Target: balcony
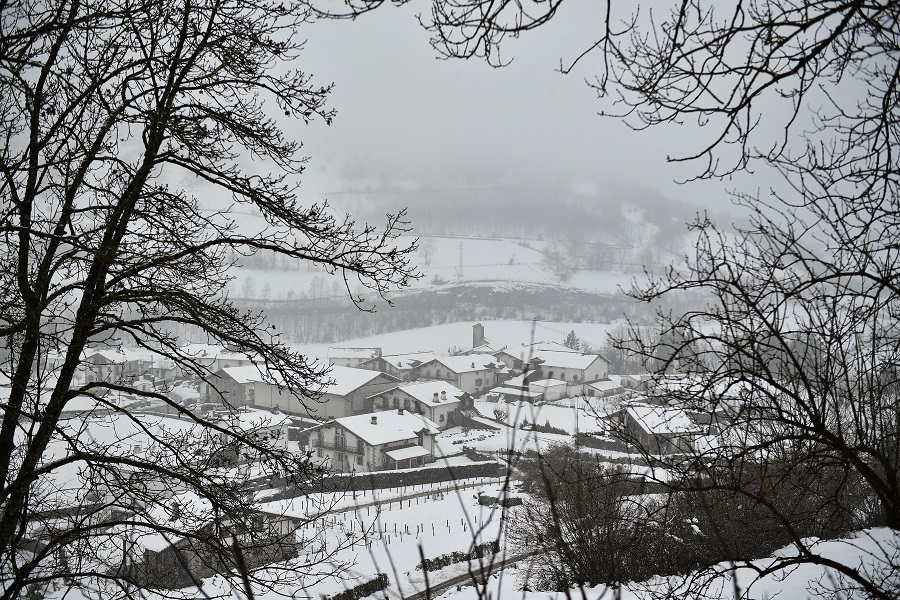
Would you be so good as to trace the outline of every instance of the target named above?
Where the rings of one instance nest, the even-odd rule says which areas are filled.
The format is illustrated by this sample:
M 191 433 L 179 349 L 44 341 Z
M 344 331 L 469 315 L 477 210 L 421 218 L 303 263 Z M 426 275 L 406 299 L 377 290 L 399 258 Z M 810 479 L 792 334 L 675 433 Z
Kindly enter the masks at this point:
M 346 453 L 364 455 L 364 448 L 360 448 L 356 446 L 347 445 L 347 444 L 314 439 L 314 447 Z

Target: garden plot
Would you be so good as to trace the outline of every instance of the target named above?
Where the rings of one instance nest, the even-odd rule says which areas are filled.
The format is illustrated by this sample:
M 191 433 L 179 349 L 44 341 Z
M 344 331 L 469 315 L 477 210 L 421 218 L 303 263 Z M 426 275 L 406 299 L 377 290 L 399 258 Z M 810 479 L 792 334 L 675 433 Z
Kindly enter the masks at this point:
M 329 514 L 308 524 L 304 533 L 306 538 L 316 538 L 316 546 L 300 554 L 301 562 L 315 560 L 318 552 L 338 550 L 334 561 L 349 564 L 350 568 L 337 577 L 327 577 L 304 591 L 306 595 L 316 598 L 324 594 L 331 595 L 373 579 L 377 573 L 387 573 L 391 584 L 387 592 L 389 597 L 406 596 L 425 589 L 425 575 L 419 567 L 423 556 L 429 560 L 453 552 L 467 553 L 476 545 L 499 539 L 501 548 L 504 544 L 503 532 L 505 511 L 516 510 L 478 505 L 477 497 L 478 490 L 495 490 L 498 486 L 498 480 L 468 480 L 464 483 L 473 487 L 455 490 L 452 482 L 391 490 L 384 494 L 377 492 L 358 493 L 355 502 L 349 493 L 338 499 L 312 499 L 300 498 L 267 504 L 268 509 L 303 518 L 309 508 L 319 506 L 319 501 L 330 502 L 332 509 Z M 428 580 L 431 584 L 468 571 L 471 567 L 467 560 L 428 573 Z M 491 560 L 489 555 L 480 560 Z

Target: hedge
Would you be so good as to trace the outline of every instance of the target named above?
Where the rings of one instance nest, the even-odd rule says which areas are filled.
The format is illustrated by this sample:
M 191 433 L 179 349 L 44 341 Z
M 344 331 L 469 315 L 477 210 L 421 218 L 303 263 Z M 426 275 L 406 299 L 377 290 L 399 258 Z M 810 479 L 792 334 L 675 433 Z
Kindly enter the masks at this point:
M 508 467 L 495 460 L 483 462 L 459 465 L 440 465 L 404 470 L 382 471 L 352 474 L 348 473 L 336 473 L 328 475 L 317 481 L 287 489 L 282 493 L 267 497 L 267 501 L 329 491 L 347 492 L 397 488 L 407 486 L 446 482 L 479 477 L 506 477 Z
M 495 540 L 474 546 L 470 552 L 455 551 L 430 559 L 424 559 L 420 564 L 416 566 L 416 570 L 432 571 L 436 571 L 453 564 L 481 558 L 489 554 L 494 554 L 499 552 L 499 540 Z
M 546 433 L 563 435 L 567 436 L 572 433 L 564 429 L 552 426 L 548 423 L 541 425 L 536 423 L 528 424 L 523 423 L 519 427 L 524 430 L 528 430 L 540 433 Z
M 384 589 L 390 585 L 388 575 L 380 572 L 374 579 L 339 593 L 332 596 L 322 596 L 326 600 L 357 600 Z

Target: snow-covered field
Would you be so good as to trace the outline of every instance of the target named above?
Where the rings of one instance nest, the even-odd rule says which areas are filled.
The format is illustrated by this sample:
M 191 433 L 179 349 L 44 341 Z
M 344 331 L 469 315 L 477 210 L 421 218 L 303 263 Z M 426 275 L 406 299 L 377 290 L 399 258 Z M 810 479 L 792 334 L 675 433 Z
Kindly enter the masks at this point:
M 293 348 L 313 357 L 325 360 L 329 346 L 335 346 L 347 348 L 379 347 L 385 355 L 425 351 L 446 354 L 450 348 L 470 349 L 473 344 L 472 326 L 475 321 L 444 324 L 394 332 L 329 344 L 293 344 Z M 481 322 L 485 329 L 485 337 L 488 343 L 497 348 L 507 347 L 507 351 L 517 356 L 515 350 L 526 344 L 543 341 L 563 342 L 569 332 L 574 330 L 579 339 L 598 347 L 606 344 L 609 331 L 623 325 L 623 322 L 609 323 L 584 323 L 537 321 L 485 320 Z
M 506 282 L 565 285 L 574 289 L 604 293 L 614 293 L 621 288 L 629 288 L 633 277 L 641 275 L 641 271 L 633 266 L 624 271 L 620 266 L 602 271 L 580 269 L 573 272 L 565 282 L 561 282 L 547 263 L 546 252 L 560 251 L 547 241 L 466 237 L 427 236 L 419 238 L 419 249 L 410 259 L 423 276 L 412 284 L 411 289 L 433 288 L 448 283 L 483 282 L 499 283 Z M 297 270 L 280 268 L 278 262 L 275 269 L 241 267 L 233 269 L 234 281 L 229 285 L 233 295 L 242 298 L 278 299 L 311 297 L 318 298 L 325 297 L 344 298 L 346 293 L 340 273 L 332 274 L 301 264 Z M 415 236 L 402 236 L 398 241 L 398 247 L 406 247 L 414 242 Z

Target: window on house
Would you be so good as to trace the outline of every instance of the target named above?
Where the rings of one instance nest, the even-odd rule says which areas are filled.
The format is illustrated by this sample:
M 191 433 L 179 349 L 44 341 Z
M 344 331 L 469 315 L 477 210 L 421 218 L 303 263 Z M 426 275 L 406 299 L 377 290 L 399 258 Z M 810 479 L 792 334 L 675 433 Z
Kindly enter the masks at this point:
M 440 414 L 439 417 L 439 422 L 442 423 L 445 421 L 445 416 L 444 414 Z
M 317 457 L 322 458 L 324 455 L 323 450 L 321 447 L 317 449 Z
M 357 452 L 361 454 L 364 452 L 364 445 L 362 440 L 357 440 Z
M 428 370 L 426 370 L 425 375 L 429 378 L 431 377 L 431 373 L 430 369 Z
M 554 373 L 553 371 L 549 371 L 547 377 L 548 379 L 552 379 L 554 375 Z
M 441 375 L 441 370 L 439 369 L 437 369 L 436 372 L 436 377 L 439 378 L 443 375 Z
M 363 459 L 362 455 L 358 455 L 356 459 L 356 464 L 358 465 L 362 465 L 363 463 Z
M 393 408 L 398 408 L 399 406 L 399 398 L 395 397 L 393 399 Z

